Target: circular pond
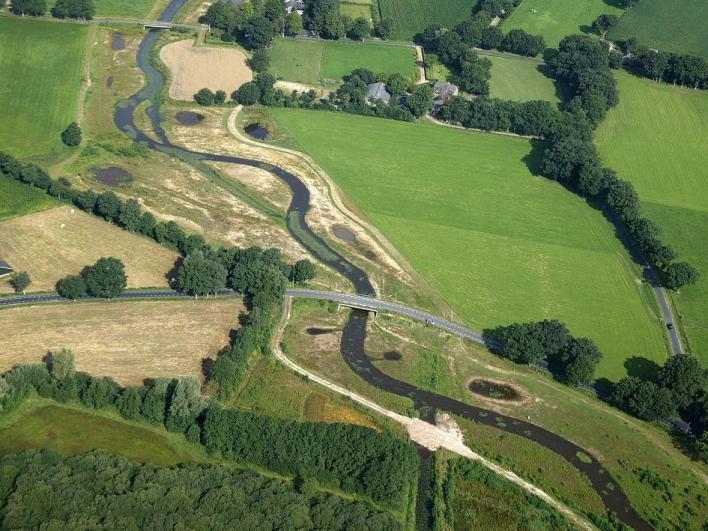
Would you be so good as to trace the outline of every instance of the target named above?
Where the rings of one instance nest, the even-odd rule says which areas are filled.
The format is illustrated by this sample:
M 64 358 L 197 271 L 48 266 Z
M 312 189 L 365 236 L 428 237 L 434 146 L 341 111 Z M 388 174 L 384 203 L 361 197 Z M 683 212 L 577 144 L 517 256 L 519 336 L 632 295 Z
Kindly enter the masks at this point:
M 177 120 L 181 125 L 185 125 L 190 126 L 199 124 L 200 122 L 204 120 L 205 116 L 201 114 L 195 112 L 189 111 L 178 111 L 175 116 Z
M 263 140 L 267 138 L 269 133 L 268 129 L 258 123 L 251 123 L 244 128 L 244 131 L 250 136 L 258 140 Z
M 481 379 L 475 379 L 470 382 L 468 388 L 472 393 L 497 400 L 514 401 L 519 401 L 523 398 L 521 394 L 517 389 L 510 385 L 505 384 L 480 378 Z
M 134 180 L 133 175 L 124 169 L 116 166 L 110 166 L 106 167 L 95 167 L 90 170 L 94 175 L 97 181 L 107 186 L 114 187 L 130 183 Z

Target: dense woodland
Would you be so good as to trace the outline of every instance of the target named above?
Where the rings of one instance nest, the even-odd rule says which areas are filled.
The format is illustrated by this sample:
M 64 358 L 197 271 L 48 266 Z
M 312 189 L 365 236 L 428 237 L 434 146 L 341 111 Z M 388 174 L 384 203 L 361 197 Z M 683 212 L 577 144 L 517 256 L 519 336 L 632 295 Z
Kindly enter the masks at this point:
M 158 468 L 147 464 L 140 464 L 97 451 L 81 456 L 66 458 L 50 452 L 28 451 L 0 457 L 0 527 L 7 529 L 27 528 L 98 529 L 283 529 L 369 529 L 392 530 L 402 528 L 398 520 L 366 503 L 351 501 L 321 491 L 309 480 L 295 482 L 266 478 L 256 473 L 224 466 L 186 464 L 173 469 Z

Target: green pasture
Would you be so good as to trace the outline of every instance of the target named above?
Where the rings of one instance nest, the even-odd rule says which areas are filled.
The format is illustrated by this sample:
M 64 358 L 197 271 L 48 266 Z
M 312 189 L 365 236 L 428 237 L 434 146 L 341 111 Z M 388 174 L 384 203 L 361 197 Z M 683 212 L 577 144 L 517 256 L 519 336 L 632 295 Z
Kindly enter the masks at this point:
M 608 36 L 613 39 L 636 37 L 645 44 L 664 51 L 701 56 L 708 59 L 708 3 L 704 0 L 643 0 L 625 13 L 620 20 L 617 26 L 610 31 Z
M 37 188 L 28 186 L 26 184 L 20 183 L 4 175 L 0 175 L 0 221 L 13 217 L 28 214 L 37 211 L 46 209 L 58 204 L 58 203 L 43 191 Z
M 490 96 L 515 101 L 545 100 L 558 104 L 559 100 L 554 80 L 543 73 L 545 66 L 537 63 L 513 56 L 506 57 L 494 55 L 484 55 L 492 61 L 491 78 L 489 82 Z
M 444 27 L 451 28 L 472 15 L 473 9 L 477 2 L 476 0 L 377 0 L 380 18 L 384 19 L 389 18 L 393 20 L 394 28 L 393 38 L 403 40 L 412 40 L 414 35 L 421 32 L 428 26 L 432 24 L 439 24 Z
M 407 123 L 343 114 L 274 108 L 275 121 L 323 166 L 340 187 L 447 301 L 468 324 L 477 329 L 542 318 L 557 318 L 567 323 L 574 335 L 593 337 L 605 354 L 597 375 L 617 379 L 626 374 L 624 363 L 628 358 L 643 357 L 662 364 L 667 354 L 662 327 L 657 320 L 654 299 L 638 277 L 638 267 L 630 260 L 607 220 L 580 198 L 544 178 L 531 175 L 525 160 L 534 159 L 529 142 L 518 138 L 451 129 L 428 123 Z
M 158 0 L 133 0 L 128 1 L 124 0 L 94 0 L 97 17 L 135 18 L 144 18 L 149 14 Z M 159 0 L 161 4 L 167 4 L 166 0 Z
M 560 40 L 567 35 L 583 33 L 592 33 L 591 24 L 600 14 L 614 14 L 618 16 L 625 12 L 621 9 L 613 6 L 614 2 L 607 2 L 603 0 L 524 0 L 502 24 L 502 28 L 505 33 L 513 29 L 520 28 L 532 34 L 540 34 L 545 38 L 547 47 L 556 48 Z
M 413 78 L 415 73 L 415 52 L 411 47 L 382 45 L 350 42 L 326 41 L 321 40 L 315 41 L 288 39 L 276 39 L 271 50 L 271 71 L 277 78 L 306 83 L 316 83 L 322 80 L 338 80 L 356 68 L 367 68 L 377 73 L 381 72 L 386 74 L 399 73 L 409 78 Z
M 19 157 L 44 155 L 63 148 L 60 136 L 61 132 L 74 118 L 82 77 L 82 68 L 88 25 L 31 20 L 27 18 L 0 17 L 0 105 L 2 109 L 2 125 L 0 129 L 0 148 Z
M 351 3 L 346 3 L 342 2 L 340 5 L 340 13 L 345 16 L 348 16 L 353 19 L 357 18 L 362 17 L 370 21 L 372 17 L 371 10 L 371 4 Z
M 702 272 L 703 277 L 698 285 L 686 288 L 674 298 L 692 352 L 708 364 L 708 247 L 705 243 L 708 239 L 708 112 L 708 93 L 659 83 L 620 71 L 615 74 L 618 81 L 620 103 L 597 129 L 596 142 L 606 165 L 617 170 L 620 176 L 633 182 L 640 196 L 645 214 L 664 229 L 662 239 L 678 251 L 680 260 L 687 260 Z
M 68 456 L 78 455 L 99 448 L 135 461 L 152 463 L 159 466 L 173 466 L 179 463 L 205 461 L 204 457 L 198 450 L 186 444 L 183 438 L 148 426 L 142 426 L 98 413 L 89 412 L 76 408 L 53 405 L 45 402 L 29 402 L 21 406 L 24 411 L 11 413 L 15 419 L 11 422 L 4 422 L 0 430 L 0 454 L 13 453 L 27 449 L 49 449 Z

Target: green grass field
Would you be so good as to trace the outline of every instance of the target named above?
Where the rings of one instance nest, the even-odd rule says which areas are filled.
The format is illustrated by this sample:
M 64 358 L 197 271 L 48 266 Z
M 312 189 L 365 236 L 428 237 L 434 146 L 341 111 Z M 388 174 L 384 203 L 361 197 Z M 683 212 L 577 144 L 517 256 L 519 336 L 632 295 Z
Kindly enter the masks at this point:
M 669 3 L 665 0 L 641 0 L 638 5 L 627 11 L 620 20 L 619 24 L 609 32 L 609 37 L 613 39 L 636 37 L 645 44 L 668 52 L 691 54 L 708 58 L 708 3 L 704 0 L 673 0 Z
M 26 403 L 21 406 L 26 411 L 21 416 L 13 411 L 14 422 L 6 423 L 0 430 L 0 453 L 12 453 L 28 449 L 49 449 L 68 456 L 78 455 L 99 448 L 135 461 L 152 463 L 159 466 L 173 466 L 179 463 L 205 461 L 205 457 L 198 449 L 187 444 L 183 438 L 148 426 L 142 426 L 75 408 L 52 405 L 41 403 Z
M 703 277 L 698 285 L 686 288 L 674 297 L 679 314 L 684 315 L 683 323 L 692 351 L 708 366 L 708 248 L 705 244 L 708 234 L 708 107 L 708 93 L 661 84 L 620 71 L 615 74 L 619 82 L 620 105 L 611 111 L 597 131 L 596 142 L 606 165 L 616 169 L 621 177 L 634 183 L 641 198 L 645 214 L 664 229 L 663 239 L 678 251 L 680 260 L 687 260 L 702 271 Z
M 62 148 L 60 133 L 74 118 L 81 82 L 84 51 L 88 26 L 83 25 L 33 20 L 11 17 L 1 17 L 0 22 L 0 102 L 2 108 L 2 126 L 0 130 L 0 149 L 8 151 L 19 157 L 43 155 Z
M 101 17 L 136 18 L 142 18 L 148 15 L 158 0 L 133 0 L 128 1 L 122 0 L 94 0 L 96 8 L 96 16 Z M 159 0 L 161 4 L 166 2 Z
M 43 191 L 39 189 L 20 183 L 4 175 L 0 175 L 0 222 L 9 218 L 22 215 L 49 208 L 58 204 L 58 203 Z
M 518 101 L 545 100 L 554 103 L 559 103 L 554 80 L 541 72 L 543 66 L 530 61 L 514 57 L 505 57 L 489 55 L 484 56 L 493 62 L 491 72 L 492 76 L 489 83 L 490 96 L 510 100 Z
M 371 4 L 351 3 L 346 3 L 342 2 L 340 5 L 340 13 L 345 16 L 348 16 L 353 19 L 361 17 L 371 21 Z
M 598 375 L 616 379 L 625 374 L 624 360 L 637 355 L 662 363 L 667 355 L 662 328 L 655 318 L 654 301 L 637 276 L 637 266 L 632 263 L 603 215 L 587 206 L 582 199 L 546 179 L 532 176 L 523 160 L 530 154 L 529 141 L 505 136 L 461 131 L 426 123 L 411 124 L 344 114 L 278 109 L 272 111 L 277 123 L 323 166 L 348 195 L 469 325 L 478 329 L 512 322 L 552 317 L 565 321 L 575 335 L 593 337 L 605 354 Z
M 394 33 L 393 38 L 403 40 L 412 40 L 414 35 L 423 31 L 427 26 L 436 23 L 444 27 L 451 28 L 466 18 L 470 17 L 478 0 L 377 0 L 380 17 L 382 19 L 391 18 L 394 24 Z
M 502 24 L 502 28 L 505 33 L 512 29 L 519 28 L 533 34 L 539 34 L 544 36 L 547 47 L 556 48 L 560 40 L 567 35 L 592 32 L 590 27 L 595 18 L 601 14 L 614 14 L 618 16 L 622 14 L 623 10 L 612 6 L 603 0 L 524 0 Z
M 367 68 L 377 73 L 381 72 L 389 74 L 397 72 L 409 78 L 413 78 L 415 71 L 415 54 L 412 48 L 401 46 L 389 46 L 348 42 L 326 41 L 311 41 L 288 39 L 276 39 L 271 50 L 271 72 L 278 78 L 296 82 L 316 83 L 322 80 L 338 80 L 358 67 Z

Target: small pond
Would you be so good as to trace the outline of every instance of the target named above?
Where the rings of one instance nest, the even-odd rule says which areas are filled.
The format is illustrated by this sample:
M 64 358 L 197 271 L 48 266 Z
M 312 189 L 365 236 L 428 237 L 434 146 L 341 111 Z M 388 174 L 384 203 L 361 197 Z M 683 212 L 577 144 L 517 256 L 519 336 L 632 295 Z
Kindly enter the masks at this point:
M 335 331 L 331 328 L 310 327 L 306 329 L 306 333 L 313 336 L 329 334 Z
M 113 84 L 113 76 L 109 76 L 106 80 L 106 86 L 109 88 L 111 88 Z
M 196 125 L 203 121 L 205 117 L 204 115 L 195 112 L 189 111 L 178 111 L 175 116 L 178 122 L 182 125 L 188 125 L 186 126 Z
M 133 175 L 124 169 L 116 166 L 111 166 L 107 167 L 95 167 L 90 170 L 94 175 L 97 181 L 107 186 L 114 187 L 130 183 L 134 180 Z
M 265 140 L 268 136 L 269 132 L 267 128 L 258 123 L 251 123 L 245 127 L 244 131 L 250 136 L 258 140 Z
M 356 241 L 356 235 L 349 229 L 343 226 L 335 226 L 332 230 L 335 236 L 340 239 L 344 241 L 351 242 Z
M 470 382 L 469 387 L 470 391 L 476 394 L 489 398 L 500 400 L 516 401 L 521 400 L 522 396 L 514 387 L 504 384 L 483 379 L 475 379 Z
M 400 352 L 396 351 L 386 351 L 383 356 L 385 360 L 390 361 L 398 361 L 402 359 L 402 355 Z
M 121 50 L 125 48 L 125 41 L 122 33 L 118 32 L 114 32 L 116 33 L 113 33 L 112 44 L 112 50 L 115 51 Z

